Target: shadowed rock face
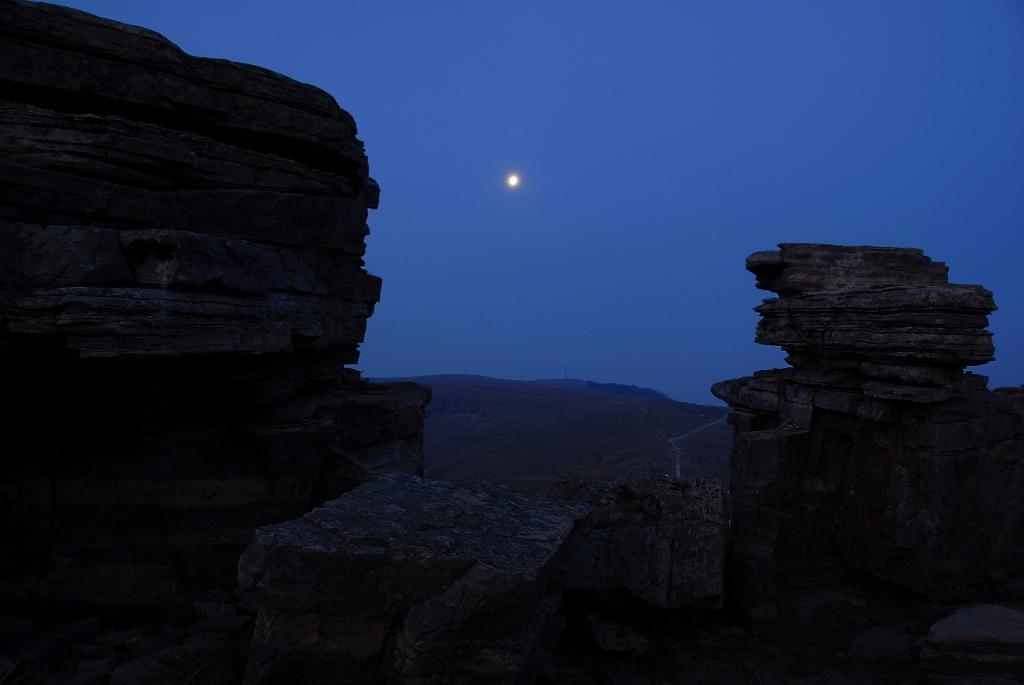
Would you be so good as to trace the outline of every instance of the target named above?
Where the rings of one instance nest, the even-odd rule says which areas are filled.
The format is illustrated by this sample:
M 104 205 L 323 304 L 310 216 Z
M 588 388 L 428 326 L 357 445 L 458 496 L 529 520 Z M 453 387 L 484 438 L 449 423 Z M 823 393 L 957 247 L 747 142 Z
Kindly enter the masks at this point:
M 239 585 L 260 608 L 246 676 L 246 683 L 371 683 L 385 674 L 389 683 L 462 682 L 531 683 L 545 649 L 551 648 L 559 626 L 557 589 L 547 584 L 578 523 L 589 511 L 584 505 L 546 502 L 495 485 L 480 483 L 466 487 L 391 473 L 331 501 L 297 520 L 261 528 L 239 563 Z
M 672 609 L 687 607 L 718 607 L 725 592 L 723 570 L 727 530 L 721 486 L 717 482 L 696 479 L 677 482 L 647 479 L 621 485 L 587 498 L 595 510 L 584 535 L 568 556 L 563 570 L 567 589 L 583 592 L 596 609 L 640 606 L 645 608 Z M 567 499 L 579 498 L 582 493 L 557 493 Z
M 342 365 L 354 362 L 381 283 L 362 268 L 368 209 L 376 207 L 378 192 L 351 117 L 326 92 L 256 67 L 189 56 L 155 33 L 55 6 L 8 0 L 0 4 L 0 357 L 5 425 L 0 448 L 0 601 L 54 600 L 143 608 L 188 598 L 193 587 L 232 586 L 238 556 L 260 524 L 292 518 L 384 471 L 422 472 L 422 421 L 428 390 L 410 383 L 370 385 Z
M 753 376 L 715 384 L 713 392 L 731 405 L 735 437 L 732 459 L 733 547 L 729 565 L 736 603 L 755 619 L 773 615 L 776 576 L 836 555 L 847 565 L 916 592 L 955 597 L 997 590 L 1006 580 L 1024 575 L 1024 393 L 1019 389 L 986 390 L 986 378 L 962 371 L 964 366 L 984 363 L 994 356 L 986 317 L 995 307 L 990 293 L 981 287 L 947 284 L 945 267 L 913 249 L 784 244 L 778 252 L 755 253 L 746 262 L 761 287 L 780 294 L 759 307 L 758 343 L 782 345 L 792 368 L 757 372 Z

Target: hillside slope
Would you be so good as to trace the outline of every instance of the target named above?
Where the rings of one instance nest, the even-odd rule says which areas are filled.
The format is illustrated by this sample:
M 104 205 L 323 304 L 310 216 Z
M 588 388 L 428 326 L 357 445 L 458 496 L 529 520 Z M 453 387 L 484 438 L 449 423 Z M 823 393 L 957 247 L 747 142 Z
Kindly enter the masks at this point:
M 516 381 L 465 375 L 440 375 L 403 378 L 433 387 L 433 399 L 428 411 L 425 432 L 425 470 L 428 477 L 456 481 L 489 480 L 533 492 L 543 492 L 560 478 L 582 479 L 597 485 L 606 485 L 634 478 L 674 474 L 674 446 L 679 448 L 682 475 L 728 480 L 728 456 L 732 438 L 725 408 L 677 402 L 653 390 L 631 386 L 575 380 Z

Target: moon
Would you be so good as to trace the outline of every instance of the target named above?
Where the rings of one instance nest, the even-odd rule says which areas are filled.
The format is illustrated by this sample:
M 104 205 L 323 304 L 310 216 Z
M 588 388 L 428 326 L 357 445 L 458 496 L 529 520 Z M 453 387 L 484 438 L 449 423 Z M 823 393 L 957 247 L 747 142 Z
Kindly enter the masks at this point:
M 518 187 L 520 183 L 520 176 L 516 173 L 513 172 L 508 174 L 506 178 L 506 184 L 509 188 L 514 189 Z

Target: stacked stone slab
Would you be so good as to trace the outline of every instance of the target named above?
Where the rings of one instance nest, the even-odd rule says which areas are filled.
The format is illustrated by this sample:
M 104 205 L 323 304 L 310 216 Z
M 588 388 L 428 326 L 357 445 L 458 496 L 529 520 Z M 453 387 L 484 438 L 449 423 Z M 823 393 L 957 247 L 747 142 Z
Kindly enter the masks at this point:
M 755 309 L 761 316 L 756 339 L 760 344 L 781 346 L 789 355 L 787 360 L 809 386 L 854 387 L 867 397 L 931 403 L 949 398 L 950 393 L 963 385 L 963 367 L 984 364 L 995 356 L 990 333 L 986 330 L 988 314 L 995 310 L 992 294 L 979 286 L 949 285 L 946 265 L 929 260 L 920 250 L 866 247 L 851 248 L 823 245 L 783 244 L 778 252 L 758 252 L 747 259 L 747 268 L 757 276 L 757 287 L 780 294 Z
M 327 93 L 257 67 L 188 56 L 158 34 L 56 6 L 8 0 L 0 4 L 0 370 L 4 427 L 0 446 L 0 600 L 29 602 L 48 599 L 150 607 L 188 595 L 194 586 L 233 585 L 237 559 L 258 525 L 292 518 L 383 471 L 419 472 L 422 467 L 422 417 L 428 391 L 412 384 L 370 385 L 342 365 L 354 363 L 382 282 L 362 268 L 367 215 L 379 196 L 353 120 Z
M 964 367 L 988 362 L 994 352 L 986 318 L 995 308 L 991 293 L 980 286 L 948 284 L 945 264 L 930 261 L 919 249 L 782 244 L 779 251 L 754 253 L 746 263 L 760 287 L 780 295 L 759 305 L 758 343 L 782 346 L 791 367 L 715 384 L 713 392 L 731 405 L 735 436 L 732 460 L 733 534 L 730 568 L 735 602 L 754 619 L 773 616 L 776 576 L 836 557 L 849 566 L 917 592 L 954 596 L 996 591 L 1006 580 L 1024 575 L 1024 394 L 1020 389 L 987 390 L 985 377 L 964 372 Z

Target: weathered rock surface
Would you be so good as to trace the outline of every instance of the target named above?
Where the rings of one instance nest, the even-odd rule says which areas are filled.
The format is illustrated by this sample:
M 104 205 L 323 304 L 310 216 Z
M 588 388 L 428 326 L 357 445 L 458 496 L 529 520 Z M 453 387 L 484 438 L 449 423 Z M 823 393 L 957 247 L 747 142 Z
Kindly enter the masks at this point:
M 783 244 L 780 251 L 754 254 L 747 262 L 762 287 L 780 294 L 756 309 L 763 315 L 756 340 L 784 347 L 792 367 L 716 384 L 713 393 L 731 405 L 735 436 L 732 459 L 733 544 L 729 567 L 735 602 L 753 619 L 773 616 L 776 576 L 805 567 L 814 560 L 836 556 L 849 566 L 912 591 L 947 597 L 969 596 L 980 591 L 996 591 L 1024 573 L 1024 406 L 1024 391 L 1006 389 L 989 393 L 985 377 L 963 372 L 963 366 L 987 362 L 994 354 L 985 316 L 994 309 L 991 294 L 979 286 L 947 285 L 945 266 L 912 249 Z
M 987 315 L 996 309 L 991 293 L 980 286 L 948 285 L 946 265 L 930 261 L 919 249 L 782 244 L 778 253 L 756 253 L 747 260 L 747 268 L 757 276 L 759 288 L 779 292 L 780 298 L 767 300 L 755 310 L 761 314 L 756 340 L 761 344 L 782 346 L 799 379 L 813 385 L 854 387 L 869 397 L 926 402 L 942 401 L 959 386 L 964 366 L 987 363 L 995 353 L 987 325 Z
M 662 609 L 676 609 L 699 602 L 705 608 L 719 604 L 724 593 L 724 567 L 727 533 L 722 490 L 717 482 L 697 479 L 678 482 L 663 480 L 641 480 L 618 486 L 591 500 L 594 511 L 587 533 L 573 549 L 565 564 L 565 588 L 589 593 L 605 608 L 631 603 Z
M 388 474 L 331 501 L 297 520 L 261 528 L 239 563 L 239 584 L 260 609 L 246 677 L 246 683 L 364 683 L 382 674 L 389 683 L 454 682 L 528 683 L 557 628 L 558 595 L 548 585 L 565 545 L 588 510 L 585 506 L 541 501 L 485 482 L 468 489 L 400 474 Z
M 60 337 L 60 347 L 83 357 L 147 357 L 218 352 L 232 353 L 332 349 L 335 362 L 354 363 L 367 318 L 379 296 L 380 280 L 361 269 L 368 208 L 376 205 L 376 188 L 352 120 L 325 92 L 252 66 L 189 56 L 155 33 L 63 8 L 15 1 L 0 5 L 0 72 L 3 156 L 0 160 L 0 221 L 4 222 L 0 253 L 0 301 L 6 302 L 0 345 L 14 345 L 23 335 Z
M 384 471 L 422 472 L 422 412 L 429 392 L 412 384 L 370 385 L 342 365 L 354 362 L 381 283 L 362 267 L 367 214 L 379 196 L 352 119 L 326 92 L 256 67 L 188 56 L 158 34 L 57 6 L 9 0 L 0 3 L 0 374 L 4 381 L 0 449 L 0 601 L 32 605 L 41 599 L 148 608 L 172 601 L 190 602 L 194 588 L 233 585 L 237 558 L 259 525 L 292 518 Z
M 930 675 L 932 682 L 950 682 L 954 676 L 962 678 L 992 676 L 1008 678 L 1024 678 L 1024 613 L 1002 606 L 983 604 L 961 609 L 931 627 L 920 655 L 922 670 Z

